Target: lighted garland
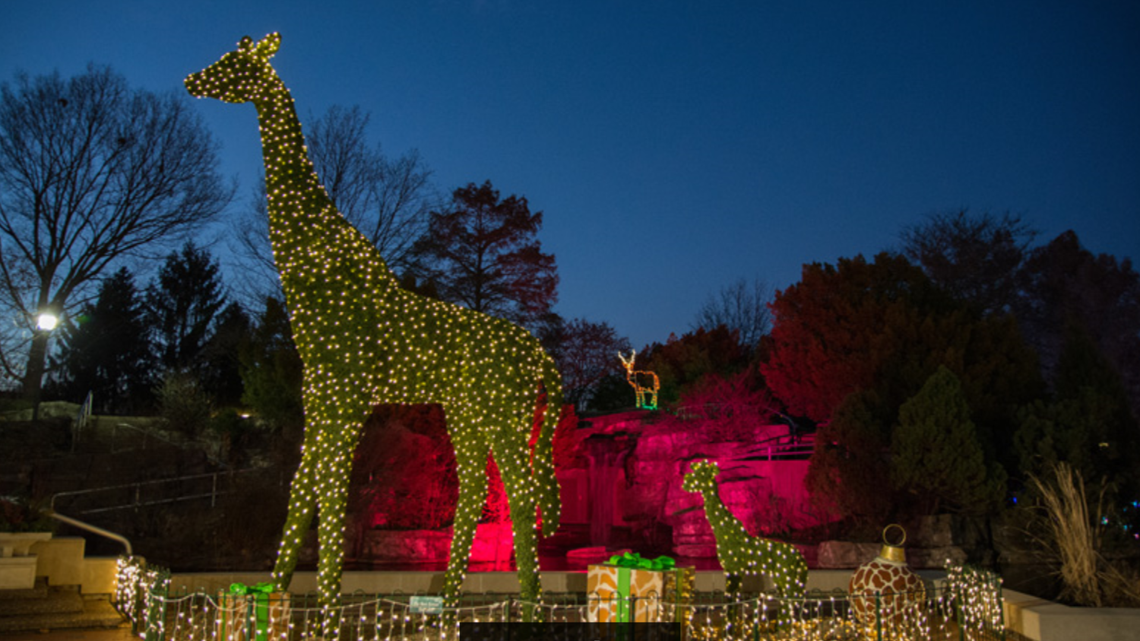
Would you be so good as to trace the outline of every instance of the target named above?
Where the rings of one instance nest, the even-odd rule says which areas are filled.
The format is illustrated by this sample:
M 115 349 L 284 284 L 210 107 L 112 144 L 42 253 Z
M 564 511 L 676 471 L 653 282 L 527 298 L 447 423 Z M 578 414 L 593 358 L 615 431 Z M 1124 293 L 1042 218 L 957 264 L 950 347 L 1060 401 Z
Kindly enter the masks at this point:
M 311 164 L 291 95 L 268 61 L 280 47 L 280 35 L 271 33 L 258 43 L 243 37 L 237 49 L 184 82 L 191 94 L 236 103 L 252 102 L 257 108 L 264 157 L 271 244 L 288 303 L 295 342 L 305 367 L 303 394 L 306 424 L 301 462 L 292 484 L 288 515 L 273 576 L 277 589 L 288 589 L 303 539 L 316 512 L 320 511 L 318 585 L 321 601 L 327 605 L 338 601 L 344 552 L 345 514 L 351 463 L 362 425 L 376 403 L 440 404 L 444 409 L 458 467 L 459 494 L 450 559 L 445 576 L 444 597 L 456 603 L 486 492 L 486 460 L 491 451 L 500 469 L 508 497 L 522 596 L 536 603 L 541 599 L 535 541 L 536 505 L 541 505 L 544 535 L 558 529 L 560 504 L 551 455 L 553 434 L 561 405 L 561 381 L 553 362 L 529 332 L 506 321 L 410 293 L 400 287 L 375 247 L 340 215 L 328 197 Z M 533 454 L 528 444 L 540 386 L 547 392 L 547 408 Z
M 699 492 L 703 497 L 706 516 L 713 530 L 716 540 L 718 558 L 726 576 L 726 592 L 738 598 L 742 577 L 748 575 L 766 575 L 770 577 L 781 597 L 801 597 L 805 591 L 808 571 L 807 565 L 802 555 L 795 546 L 784 542 L 751 536 L 720 500 L 716 478 L 720 470 L 715 462 L 700 461 L 693 464 L 691 470 L 684 477 L 682 488 L 689 492 Z

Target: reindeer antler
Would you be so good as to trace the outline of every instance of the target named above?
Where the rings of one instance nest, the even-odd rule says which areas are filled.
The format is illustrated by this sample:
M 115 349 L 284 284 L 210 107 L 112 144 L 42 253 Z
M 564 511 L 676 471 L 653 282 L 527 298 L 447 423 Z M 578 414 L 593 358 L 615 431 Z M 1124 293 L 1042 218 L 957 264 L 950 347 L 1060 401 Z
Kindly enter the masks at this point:
M 636 350 L 631 350 L 631 354 L 628 360 L 623 356 L 620 350 L 617 353 L 620 359 L 627 370 L 629 370 L 633 367 L 636 354 Z

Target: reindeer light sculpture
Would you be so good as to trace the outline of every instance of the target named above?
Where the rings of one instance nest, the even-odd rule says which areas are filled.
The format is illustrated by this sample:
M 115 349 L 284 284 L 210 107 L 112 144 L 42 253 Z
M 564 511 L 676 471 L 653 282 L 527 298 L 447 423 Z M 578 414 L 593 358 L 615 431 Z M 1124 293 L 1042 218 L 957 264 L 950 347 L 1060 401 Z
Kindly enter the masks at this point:
M 658 405 L 658 394 L 660 386 L 658 376 L 652 371 L 633 370 L 636 350 L 631 350 L 630 358 L 626 359 L 619 350 L 618 355 L 627 371 L 627 380 L 634 389 L 636 398 L 636 405 L 638 409 L 656 410 Z

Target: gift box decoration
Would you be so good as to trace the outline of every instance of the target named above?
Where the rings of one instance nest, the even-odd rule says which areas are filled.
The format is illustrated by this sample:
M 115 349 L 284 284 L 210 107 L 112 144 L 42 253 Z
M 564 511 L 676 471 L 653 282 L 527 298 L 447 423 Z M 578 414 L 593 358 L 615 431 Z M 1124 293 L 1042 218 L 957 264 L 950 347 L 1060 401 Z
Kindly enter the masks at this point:
M 250 587 L 240 583 L 235 583 L 230 586 L 230 590 L 219 592 L 218 599 L 218 640 L 223 641 L 269 641 L 287 638 L 290 615 L 290 594 L 286 592 L 274 592 L 272 584 L 263 582 Z
M 663 604 L 687 603 L 691 596 L 695 573 L 694 568 L 676 568 L 673 559 L 664 556 L 653 559 L 645 559 L 636 554 L 628 553 L 611 558 L 607 564 L 588 565 L 587 592 L 589 596 L 588 621 L 593 622 L 660 622 L 662 618 Z

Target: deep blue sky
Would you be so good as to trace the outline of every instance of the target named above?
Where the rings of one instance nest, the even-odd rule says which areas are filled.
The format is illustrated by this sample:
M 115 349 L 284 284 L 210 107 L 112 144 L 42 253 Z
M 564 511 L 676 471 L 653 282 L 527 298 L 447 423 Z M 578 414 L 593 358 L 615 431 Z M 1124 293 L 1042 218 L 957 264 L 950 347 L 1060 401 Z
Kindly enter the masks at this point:
M 780 289 L 798 280 L 802 264 L 877 252 L 897 245 L 899 231 L 930 213 L 960 210 L 1021 213 L 1048 240 L 1071 227 L 1090 250 L 1137 259 L 1140 236 L 1140 2 L 603 2 L 443 1 L 204 2 L 5 0 L 0 25 L 0 79 L 11 82 L 15 72 L 78 74 L 89 61 L 111 65 L 134 86 L 156 91 L 182 90 L 181 80 L 229 51 L 241 36 L 281 31 L 284 41 L 274 65 L 293 93 L 304 121 L 333 104 L 358 105 L 372 114 L 371 134 L 393 155 L 417 147 L 443 191 L 489 178 L 504 194 L 520 194 L 545 215 L 544 248 L 555 253 L 561 279 L 560 314 L 608 322 L 637 346 L 685 332 L 707 296 L 739 278 L 759 277 Z M 224 173 L 240 175 L 242 207 L 261 163 L 254 108 L 199 101 L 196 105 L 223 146 Z

